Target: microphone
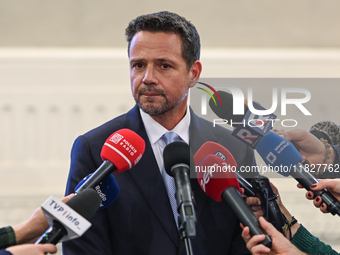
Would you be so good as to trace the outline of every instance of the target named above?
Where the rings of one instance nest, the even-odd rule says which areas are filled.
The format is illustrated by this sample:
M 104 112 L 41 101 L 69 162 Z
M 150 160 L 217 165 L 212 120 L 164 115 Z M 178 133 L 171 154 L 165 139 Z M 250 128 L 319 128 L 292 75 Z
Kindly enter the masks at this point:
M 107 177 L 101 182 L 96 186 L 95 185 L 94 189 L 98 194 L 101 200 L 100 206 L 98 210 L 98 211 L 102 210 L 106 208 L 114 202 L 118 196 L 120 191 L 118 184 L 115 177 L 111 174 L 110 173 L 108 177 Z M 75 189 L 76 190 L 93 175 L 91 174 L 87 176 L 79 182 Z
M 261 201 L 261 206 L 267 221 L 271 223 L 279 232 L 283 233 L 283 228 L 287 219 L 281 211 L 279 206 L 277 200 L 278 195 L 274 193 L 274 192 L 270 184 L 269 179 L 265 176 L 255 176 L 251 181 L 252 186 L 254 191 L 256 195 Z
M 64 241 L 80 237 L 92 225 L 88 220 L 93 216 L 99 207 L 100 203 L 100 199 L 96 191 L 89 189 L 78 193 L 77 195 L 72 198 L 65 204 L 58 199 L 52 196 L 45 201 L 42 206 L 43 211 L 48 222 L 51 226 L 34 244 L 47 243 L 51 243 L 56 245 L 60 240 Z
M 340 126 L 336 125 L 334 122 L 328 121 L 322 121 L 313 125 L 310 129 L 310 133 L 317 137 L 318 139 L 322 138 L 328 141 L 329 144 L 340 146 Z
M 145 141 L 137 134 L 131 130 L 127 129 L 120 129 L 108 137 L 102 148 L 101 155 L 103 162 L 99 167 L 75 192 L 77 193 L 81 191 L 89 188 L 93 188 L 101 182 L 114 171 L 117 173 L 123 172 L 131 168 L 138 163 L 142 156 L 144 152 L 145 148 Z
M 201 187 L 206 194 L 210 197 L 216 201 L 221 202 L 223 199 L 229 205 L 240 221 L 244 226 L 248 226 L 250 230 L 250 235 L 256 235 L 265 234 L 265 239 L 261 243 L 267 247 L 271 247 L 271 239 L 260 226 L 258 220 L 254 214 L 245 202 L 241 196 L 239 192 L 240 187 L 239 186 L 238 181 L 234 173 L 229 169 L 225 166 L 223 166 L 223 160 L 217 156 L 209 154 L 201 163 L 199 168 L 203 170 L 197 173 L 197 179 Z M 218 175 L 214 169 L 218 166 L 222 167 L 222 170 Z M 203 172 L 204 168 L 206 170 Z
M 292 143 L 280 136 L 274 132 L 268 132 L 257 145 L 257 150 L 259 154 L 268 166 L 272 167 L 272 169 L 282 175 L 286 176 L 290 175 L 300 183 L 305 189 L 314 193 L 314 196 L 320 196 L 322 200 L 327 206 L 327 210 L 332 213 L 332 216 L 336 214 L 340 216 L 340 202 L 326 189 L 318 191 L 314 191 L 310 189 L 310 186 L 314 184 L 320 182 L 301 164 L 302 158 L 298 151 Z
M 263 115 L 257 115 L 252 113 L 248 108 L 246 104 L 244 106 L 247 111 L 245 115 L 233 115 L 233 96 L 229 93 L 222 91 L 218 91 L 223 105 L 223 109 L 221 106 L 214 106 L 213 99 L 210 99 L 209 104 L 211 108 L 218 117 L 225 119 L 230 121 L 230 125 L 234 127 L 234 124 L 238 124 L 232 133 L 232 135 L 236 138 L 254 149 L 257 144 L 268 131 L 272 129 L 275 120 L 277 116 L 275 114 Z M 267 110 L 257 103 L 253 101 L 252 104 L 254 109 L 263 111 Z M 235 120 L 239 121 L 241 118 L 242 122 L 232 122 Z
M 174 142 L 167 145 L 163 151 L 164 165 L 166 171 L 170 176 L 174 177 L 176 188 L 176 197 L 179 215 L 179 228 L 180 232 L 185 236 L 182 237 L 193 239 L 196 235 L 196 221 L 197 223 L 195 208 L 195 203 L 192 190 L 189 176 L 190 172 L 190 150 L 189 145 L 183 142 Z
M 233 103 L 234 103 L 232 94 L 224 91 L 217 91 L 219 92 L 213 94 L 213 96 L 215 100 L 217 99 L 217 95 L 219 95 L 221 100 L 222 104 L 217 104 L 216 106 L 212 97 L 209 101 L 209 105 L 210 107 L 217 116 L 228 121 L 228 122 L 232 127 L 236 127 L 237 126 L 233 124 L 242 121 L 245 115 L 243 114 L 239 115 L 241 114 L 234 115 L 233 112 Z M 247 112 L 249 109 L 247 105 L 245 100 L 244 108 L 244 112 Z
M 236 177 L 239 183 L 240 187 L 244 189 L 244 194 L 250 197 L 258 197 L 261 201 L 261 206 L 267 220 L 269 222 L 280 232 L 282 232 L 282 229 L 285 223 L 285 217 L 282 213 L 278 204 L 276 200 L 277 196 L 273 191 L 268 178 L 264 176 L 255 176 L 248 182 L 241 174 L 236 171 L 237 164 L 233 156 L 228 149 L 221 145 L 217 143 L 208 141 L 204 144 L 201 147 L 194 156 L 195 161 L 195 165 L 199 165 L 203 159 L 204 155 L 209 155 L 209 154 L 217 156 L 223 160 L 222 164 L 232 170 Z
M 231 165 L 234 171 L 233 171 L 237 177 L 239 184 L 244 190 L 245 195 L 252 197 L 256 196 L 253 189 L 252 185 L 244 178 L 240 174 L 236 172 L 237 166 L 236 160 L 234 158 L 230 151 L 223 146 L 215 142 L 207 141 L 201 146 L 195 154 L 194 156 L 195 166 L 199 166 L 202 161 L 207 155 L 211 154 L 220 157 L 224 162 L 224 164 Z

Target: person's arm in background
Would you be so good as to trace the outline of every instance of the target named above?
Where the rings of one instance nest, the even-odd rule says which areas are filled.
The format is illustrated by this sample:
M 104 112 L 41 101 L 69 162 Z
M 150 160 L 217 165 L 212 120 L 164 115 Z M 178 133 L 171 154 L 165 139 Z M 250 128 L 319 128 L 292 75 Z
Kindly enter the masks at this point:
M 49 226 L 41 208 L 39 207 L 32 215 L 27 221 L 18 224 L 12 227 L 10 226 L 0 228 L 0 249 L 4 249 L 14 245 L 27 243 L 31 242 L 32 243 L 44 233 L 49 227 Z M 75 195 L 73 194 L 63 198 L 62 201 L 65 203 Z
M 284 138 L 293 143 L 298 149 L 303 159 L 303 160 L 307 160 L 310 164 L 322 164 L 325 162 L 325 158 L 327 154 L 327 149 L 324 143 L 320 141 L 317 137 L 305 130 L 299 129 L 296 129 L 288 131 L 276 130 L 276 132 Z M 330 156 L 326 164 L 333 165 L 339 161 L 339 148 L 336 146 L 331 146 Z
M 7 227 L 0 228 L 0 249 L 3 249 L 17 244 L 16 241 L 16 236 L 14 231 L 12 227 L 11 226 L 7 226 Z
M 39 245 L 31 244 L 25 244 L 21 245 L 18 245 L 10 247 L 5 250 L 0 250 L 0 255 L 44 255 L 48 253 L 54 254 L 58 251 L 57 250 L 56 246 L 53 244 L 37 244 Z
M 20 244 L 31 243 L 35 242 L 37 238 L 39 238 L 49 227 L 49 225 L 47 221 L 41 208 L 40 206 L 32 215 L 27 221 L 21 223 L 14 226 L 13 225 L 13 229 L 15 233 L 16 240 L 16 244 Z M 71 194 L 60 200 L 65 203 L 71 199 L 74 195 L 75 194 Z

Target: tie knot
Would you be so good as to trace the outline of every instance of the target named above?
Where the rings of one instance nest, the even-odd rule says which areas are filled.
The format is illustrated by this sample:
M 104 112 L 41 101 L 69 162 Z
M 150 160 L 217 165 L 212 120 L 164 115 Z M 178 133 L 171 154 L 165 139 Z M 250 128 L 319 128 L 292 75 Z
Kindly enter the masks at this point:
M 177 133 L 171 131 L 166 133 L 162 136 L 162 138 L 166 144 L 167 145 L 173 142 L 181 140 L 180 139 L 180 138 L 177 134 Z

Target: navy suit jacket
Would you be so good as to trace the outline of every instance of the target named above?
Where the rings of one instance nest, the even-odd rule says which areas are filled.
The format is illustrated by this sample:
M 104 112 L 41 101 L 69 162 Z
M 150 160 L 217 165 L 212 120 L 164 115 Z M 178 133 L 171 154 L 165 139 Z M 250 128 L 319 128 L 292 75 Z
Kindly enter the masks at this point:
M 100 156 L 101 149 L 106 139 L 114 132 L 123 128 L 131 129 L 142 137 L 146 143 L 145 153 L 139 163 L 128 171 L 114 175 L 120 187 L 120 194 L 114 203 L 107 208 L 99 212 L 91 219 L 92 227 L 80 238 L 63 243 L 63 255 L 82 254 L 97 255 L 166 255 L 185 254 L 184 242 L 180 238 L 172 212 L 164 183 L 139 113 L 139 109 L 136 105 L 132 110 L 77 138 L 71 151 L 71 165 L 67 185 L 66 194 L 72 193 L 80 180 L 97 169 L 102 163 Z M 217 202 L 211 199 L 202 191 L 196 179 L 190 179 L 197 206 L 196 212 L 197 216 L 196 238 L 192 240 L 194 255 L 207 254 L 211 255 L 226 254 L 249 254 L 241 235 L 241 229 L 236 216 L 225 202 Z M 254 161 L 254 154 L 252 150 L 230 135 L 230 131 L 220 127 L 213 128 L 212 123 L 197 117 L 191 110 L 190 139 L 190 146 L 194 153 L 207 141 L 215 141 L 227 147 L 234 156 L 239 165 L 252 165 Z

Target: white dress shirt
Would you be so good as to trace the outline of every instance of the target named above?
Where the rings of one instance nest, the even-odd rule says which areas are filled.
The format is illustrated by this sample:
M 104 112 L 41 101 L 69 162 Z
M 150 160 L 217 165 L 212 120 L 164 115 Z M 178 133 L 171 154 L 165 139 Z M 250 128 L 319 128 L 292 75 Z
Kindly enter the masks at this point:
M 182 119 L 172 130 L 168 130 L 161 125 L 157 122 L 148 114 L 147 114 L 140 109 L 141 118 L 143 122 L 154 154 L 161 173 L 162 175 L 163 164 L 164 166 L 163 157 L 163 151 L 166 145 L 164 141 L 160 138 L 167 132 L 172 131 L 178 134 L 181 139 L 189 145 L 189 137 L 190 115 L 189 105 L 185 115 Z

